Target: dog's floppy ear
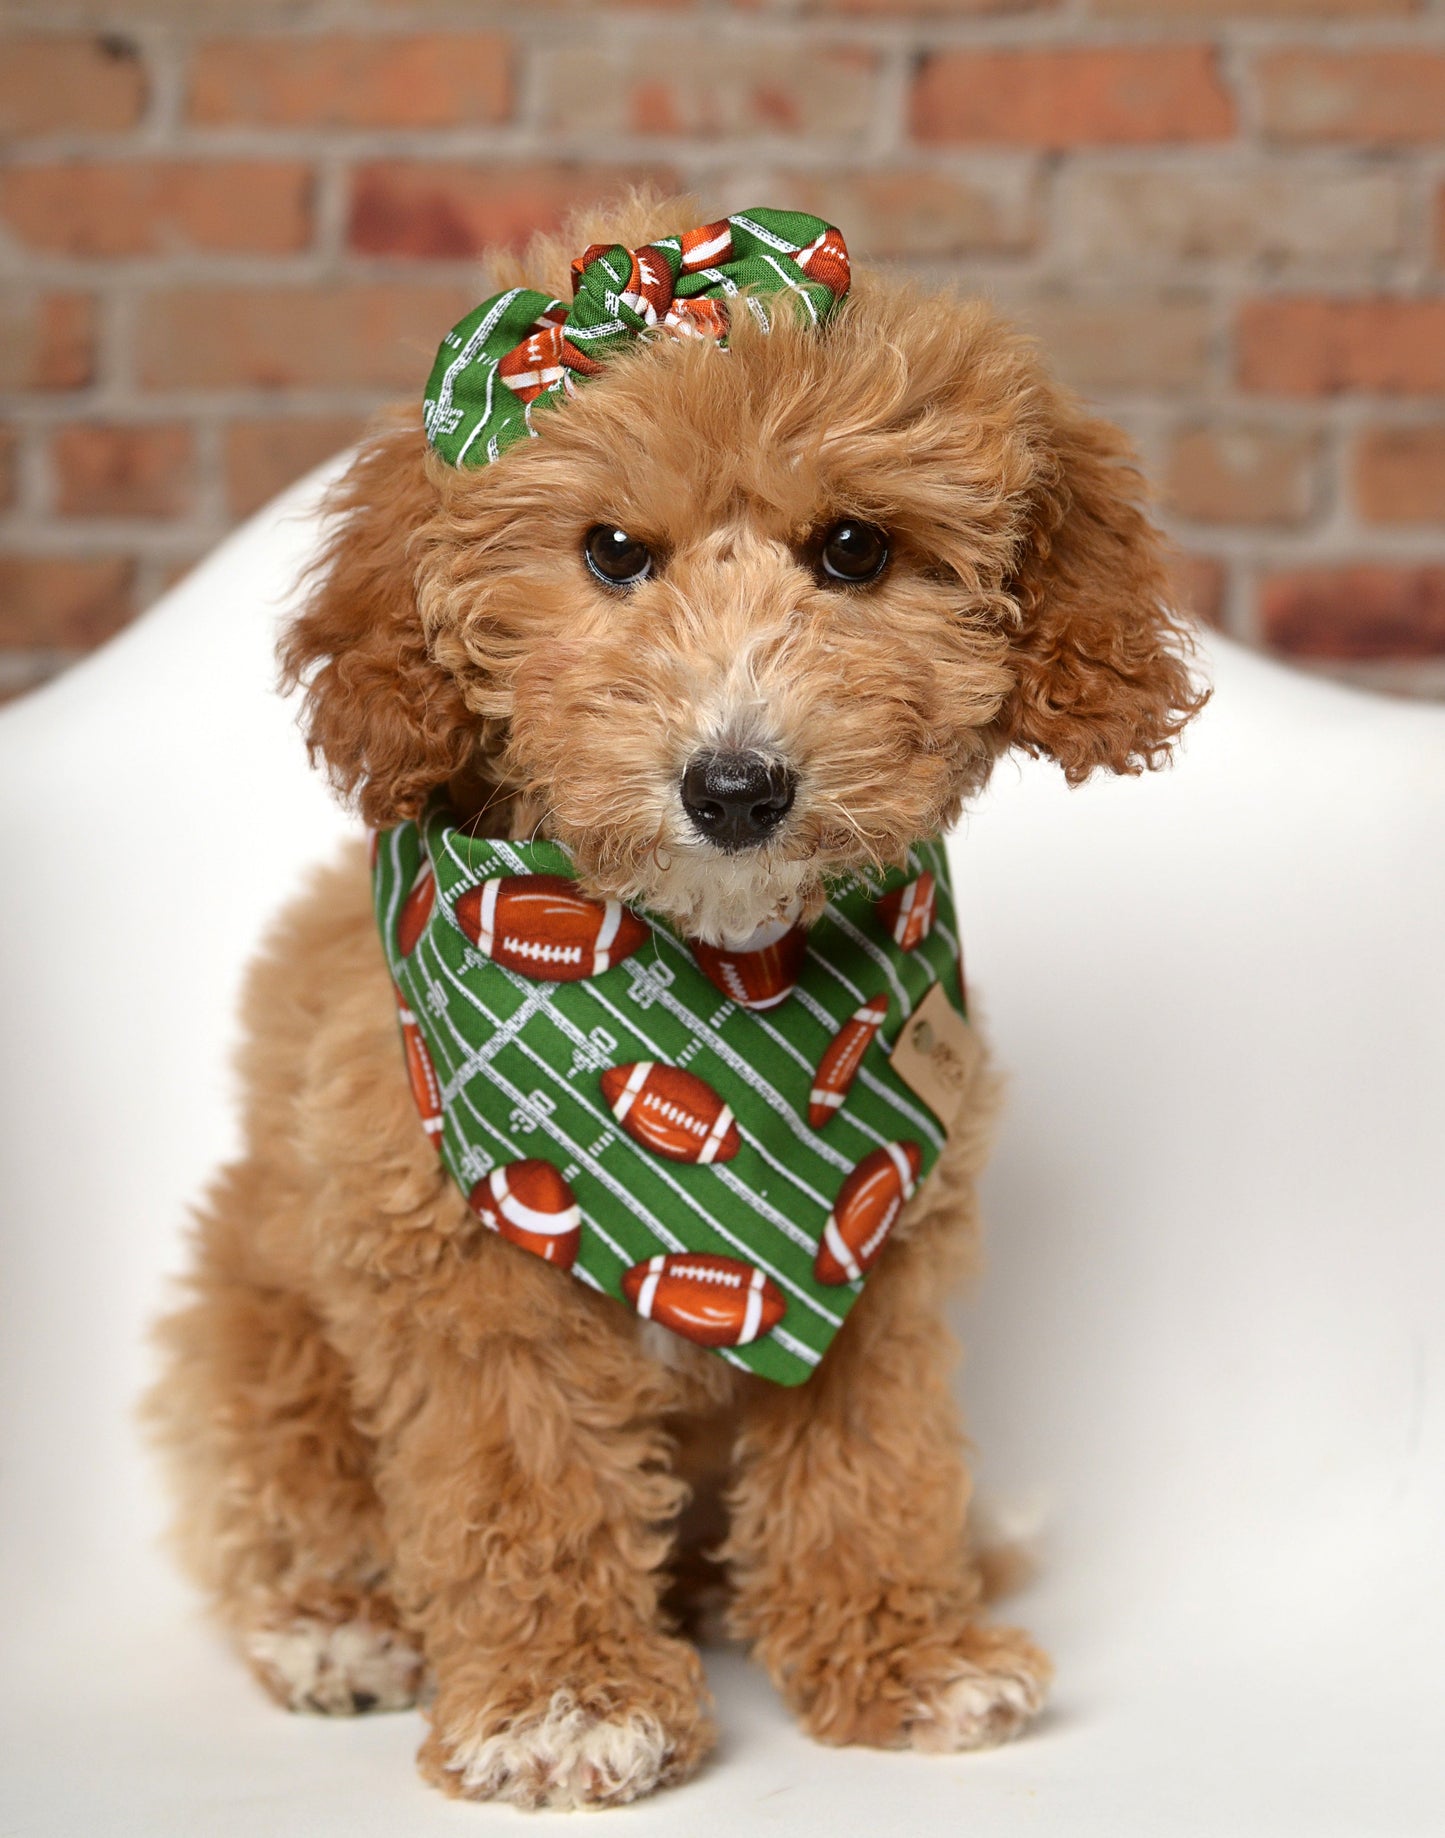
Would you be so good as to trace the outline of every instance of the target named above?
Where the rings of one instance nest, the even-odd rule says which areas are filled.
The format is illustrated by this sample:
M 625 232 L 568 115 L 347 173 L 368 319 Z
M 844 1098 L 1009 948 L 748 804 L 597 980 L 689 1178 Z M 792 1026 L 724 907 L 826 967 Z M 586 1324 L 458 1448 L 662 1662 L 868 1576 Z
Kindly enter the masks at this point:
M 432 789 L 478 769 L 481 724 L 467 709 L 455 679 L 430 656 L 417 606 L 413 556 L 407 540 L 437 512 L 437 494 L 427 475 L 425 442 L 418 417 L 386 424 L 370 437 L 328 503 L 335 524 L 314 570 L 315 586 L 304 609 L 283 639 L 280 652 L 284 686 L 305 685 L 304 733 L 313 759 L 321 758 L 336 789 L 352 798 L 367 823 L 379 828 L 417 814 Z
M 1139 504 L 1144 489 L 1124 437 L 1061 391 L 1045 384 L 1047 450 L 1034 498 L 1035 508 L 1010 588 L 1022 615 L 1011 659 L 1018 685 L 1001 715 L 1007 744 L 1054 758 L 1074 785 L 1098 768 L 1130 774 L 1162 764 L 1176 735 L 1206 699 L 1188 674 L 1188 628 L 1172 607 L 1161 539 Z

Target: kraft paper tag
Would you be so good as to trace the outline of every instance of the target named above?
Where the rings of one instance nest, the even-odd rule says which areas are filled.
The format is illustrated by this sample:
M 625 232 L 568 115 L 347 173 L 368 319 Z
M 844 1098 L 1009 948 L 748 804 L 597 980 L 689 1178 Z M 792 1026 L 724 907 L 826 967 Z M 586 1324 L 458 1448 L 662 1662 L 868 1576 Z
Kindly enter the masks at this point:
M 934 984 L 902 1029 L 889 1063 L 894 1071 L 938 1118 L 946 1133 L 952 1128 L 970 1081 L 979 1048 L 970 1025 L 951 1004 L 941 984 Z

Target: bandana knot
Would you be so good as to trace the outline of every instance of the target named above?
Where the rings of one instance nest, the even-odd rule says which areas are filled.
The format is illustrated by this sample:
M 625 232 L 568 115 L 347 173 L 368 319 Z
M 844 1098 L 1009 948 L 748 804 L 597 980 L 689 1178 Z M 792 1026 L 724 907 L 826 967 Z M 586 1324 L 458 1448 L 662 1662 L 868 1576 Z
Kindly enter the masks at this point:
M 804 213 L 756 208 L 632 250 L 621 245 L 593 244 L 572 262 L 572 306 L 533 290 L 516 287 L 476 306 L 443 340 L 427 385 L 423 412 L 429 444 L 452 466 L 487 464 L 515 440 L 533 434 L 532 405 L 574 394 L 579 381 L 600 374 L 606 359 L 641 338 L 656 335 L 698 337 L 726 346 L 731 300 L 741 296 L 765 327 L 770 323 L 761 295 L 786 293 L 813 324 L 820 324 L 849 290 L 850 266 L 844 238 L 835 227 Z

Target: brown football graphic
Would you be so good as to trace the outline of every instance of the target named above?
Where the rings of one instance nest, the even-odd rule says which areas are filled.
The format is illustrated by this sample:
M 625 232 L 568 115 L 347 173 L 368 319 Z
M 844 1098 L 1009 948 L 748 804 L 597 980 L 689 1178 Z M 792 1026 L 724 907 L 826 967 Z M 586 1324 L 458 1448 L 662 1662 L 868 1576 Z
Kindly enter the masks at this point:
M 710 1348 L 743 1346 L 774 1329 L 786 1313 L 786 1300 L 766 1273 L 744 1261 L 716 1254 L 672 1253 L 655 1255 L 627 1271 L 621 1279 L 624 1293 L 641 1318 L 654 1321 L 699 1344 Z
M 442 1146 L 443 1118 L 440 1086 L 430 1054 L 416 1019 L 401 989 L 396 987 L 396 994 L 410 1088 L 424 1129 L 435 1148 L 440 1151 Z
M 824 1128 L 841 1106 L 852 1084 L 866 1050 L 887 1017 L 889 1000 L 886 994 L 879 994 L 857 1009 L 830 1043 L 819 1063 L 810 1097 L 808 1123 L 816 1130 Z
M 646 1060 L 608 1068 L 600 1075 L 602 1092 L 618 1123 L 640 1144 L 673 1161 L 704 1164 L 729 1160 L 737 1154 L 742 1142 L 731 1110 L 713 1088 L 697 1075 L 662 1062 Z
M 935 882 L 931 872 L 925 870 L 916 880 L 890 892 L 879 899 L 875 909 L 878 919 L 902 951 L 912 951 L 927 938 L 933 923 L 935 903 Z
M 732 256 L 732 235 L 730 223 L 725 218 L 693 229 L 684 233 L 681 239 L 681 255 L 680 274 L 691 274 L 730 260 Z
M 561 1173 L 547 1160 L 528 1158 L 495 1169 L 472 1188 L 468 1203 L 488 1225 L 508 1241 L 566 1269 L 574 1263 L 580 1243 L 581 1217 L 579 1204 Z
M 820 1283 L 834 1285 L 860 1280 L 878 1259 L 901 1209 L 914 1192 L 921 1167 L 921 1150 L 915 1142 L 888 1143 L 864 1156 L 844 1182 L 827 1220 L 815 1263 L 815 1276 Z
M 430 858 L 424 856 L 412 886 L 402 906 L 397 923 L 397 943 L 400 954 L 406 956 L 412 952 L 431 914 L 435 897 L 435 880 Z
M 596 901 L 580 893 L 575 884 L 561 875 L 533 874 L 491 878 L 460 896 L 454 910 L 463 932 L 482 953 L 506 968 L 539 981 L 576 981 L 598 976 L 634 953 L 650 936 L 646 924 L 617 900 Z
M 835 228 L 829 226 L 810 244 L 798 252 L 797 264 L 810 279 L 823 285 L 840 298 L 848 291 L 851 277 L 851 265 L 843 238 Z
M 807 954 L 807 930 L 789 920 L 776 920 L 763 925 L 742 944 L 731 948 L 689 940 L 695 960 L 714 986 L 741 1006 L 751 1010 L 769 1010 L 786 1000 L 798 983 Z

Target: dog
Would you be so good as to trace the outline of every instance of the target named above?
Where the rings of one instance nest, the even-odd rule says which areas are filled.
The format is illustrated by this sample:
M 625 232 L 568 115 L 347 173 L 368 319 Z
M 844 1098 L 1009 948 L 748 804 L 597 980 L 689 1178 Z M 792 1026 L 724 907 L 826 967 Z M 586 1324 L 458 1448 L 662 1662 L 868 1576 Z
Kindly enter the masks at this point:
M 544 1166 L 532 1201 L 493 1170 L 469 1193 L 435 1150 L 444 1125 L 419 1017 L 401 1000 L 419 1121 L 397 1040 L 399 966 L 378 945 L 372 876 L 358 844 L 286 913 L 251 976 L 245 1006 L 245 1156 L 221 1173 L 200 1214 L 188 1299 L 159 1329 L 166 1367 L 149 1408 L 176 1479 L 179 1548 L 264 1687 L 286 1707 L 336 1714 L 426 1705 L 421 1772 L 449 1794 L 557 1808 L 625 1802 L 694 1773 L 715 1741 L 694 1631 L 718 1623 L 760 1661 L 807 1732 L 826 1743 L 958 1752 L 1014 1737 L 1041 1708 L 1051 1667 L 1025 1634 L 986 1620 L 942 1298 L 970 1263 L 997 1090 L 986 1052 L 953 992 L 950 1124 L 926 1181 L 892 1144 L 878 1174 L 883 1243 L 838 1249 L 839 1328 L 822 1355 L 791 1336 L 807 1376 L 747 1363 L 785 1304 L 809 1327 L 822 1317 L 755 1272 L 748 1326 L 733 1316 L 731 1348 L 660 1325 L 670 1264 L 659 1252 L 622 1299 L 559 1269 L 548 1205 L 578 1239 L 563 1173 Z M 748 939 L 809 938 L 840 885 L 924 903 L 917 851 L 950 827 L 1011 748 L 1055 760 L 1069 781 L 1158 767 L 1203 698 L 1126 441 L 1051 380 L 1034 346 L 985 308 L 875 273 L 850 281 L 835 231 L 827 318 L 746 291 L 717 310 L 727 336 L 644 336 L 579 376 L 540 368 L 504 399 L 522 437 L 485 464 L 446 463 L 412 411 L 384 421 L 349 467 L 309 598 L 282 642 L 286 679 L 304 686 L 308 744 L 457 949 L 494 938 L 474 892 L 470 922 L 387 838 L 442 835 L 492 850 L 549 847 L 570 871 L 533 933 L 535 954 L 600 912 L 640 968 L 634 985 L 588 932 L 597 995 L 662 979 L 636 941 L 727 954 Z M 578 248 L 621 250 L 644 319 L 651 252 L 698 221 L 692 206 L 642 196 L 536 240 L 502 280 L 564 296 Z M 712 1106 L 709 1150 L 649 1143 L 670 1193 L 721 1195 L 745 1118 Z M 656 1116 L 690 1128 L 693 1083 L 662 1092 Z M 932 983 L 919 923 L 889 958 Z

